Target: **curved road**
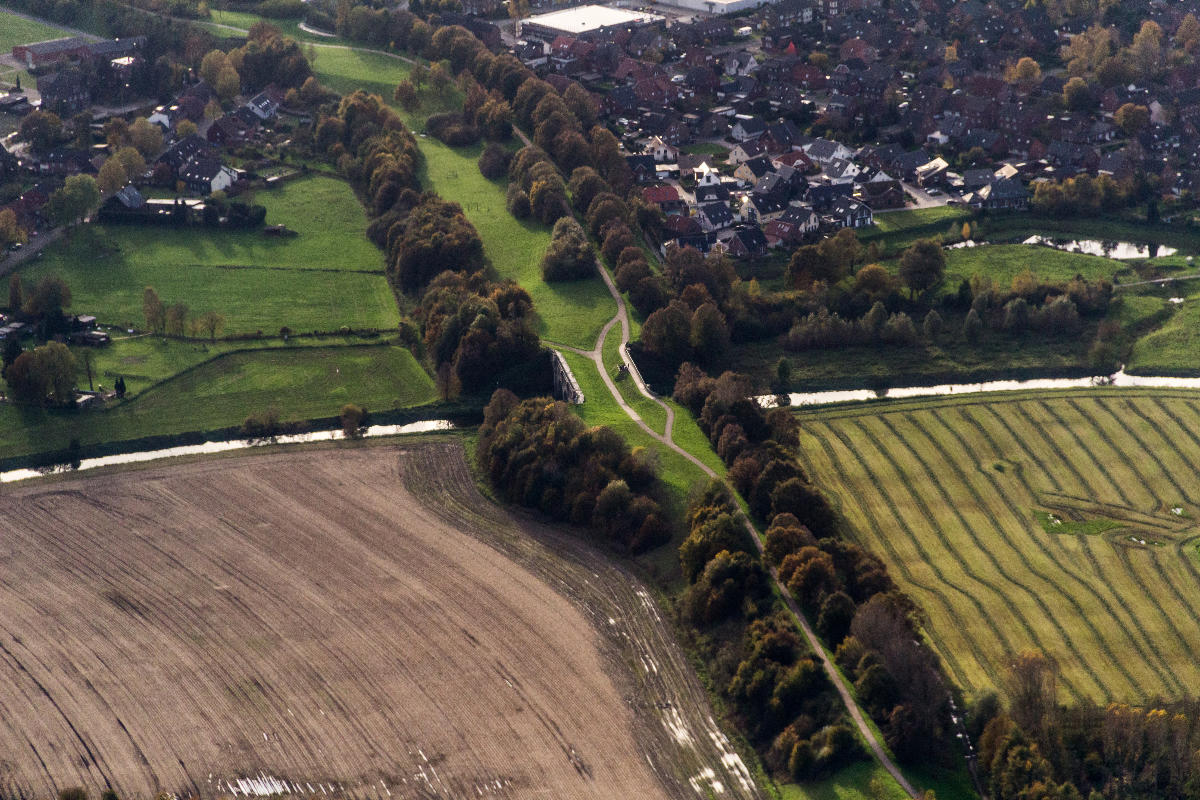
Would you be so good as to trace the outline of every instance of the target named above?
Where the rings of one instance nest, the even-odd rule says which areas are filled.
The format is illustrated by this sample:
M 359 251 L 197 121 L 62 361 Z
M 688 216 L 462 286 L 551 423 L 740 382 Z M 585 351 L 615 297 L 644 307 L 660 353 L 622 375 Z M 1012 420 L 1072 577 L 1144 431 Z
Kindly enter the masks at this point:
M 598 265 L 599 271 L 617 306 L 617 314 L 604 326 L 593 349 L 588 351 L 556 345 L 588 357 L 592 360 L 616 403 L 645 432 L 657 441 L 690 461 L 711 478 L 719 478 L 713 469 L 671 439 L 675 411 L 648 389 L 634 365 L 625 358 L 630 337 L 630 326 L 626 304 L 608 272 L 603 266 Z M 837 690 L 846 709 L 862 737 L 878 761 L 913 800 L 922 797 L 906 778 L 887 752 L 851 692 L 844 679 L 785 584 L 780 580 L 776 568 L 770 567 L 770 574 L 786 606 L 796 619 L 811 649 L 818 654 L 828 677 Z M 619 351 L 629 367 L 640 394 L 663 408 L 668 415 L 664 434 L 659 434 L 649 427 L 636 411 L 625 402 L 603 362 L 603 344 L 612 327 L 619 323 L 621 327 L 621 339 Z M 763 543 L 758 531 L 744 514 L 742 520 L 761 556 L 763 555 Z

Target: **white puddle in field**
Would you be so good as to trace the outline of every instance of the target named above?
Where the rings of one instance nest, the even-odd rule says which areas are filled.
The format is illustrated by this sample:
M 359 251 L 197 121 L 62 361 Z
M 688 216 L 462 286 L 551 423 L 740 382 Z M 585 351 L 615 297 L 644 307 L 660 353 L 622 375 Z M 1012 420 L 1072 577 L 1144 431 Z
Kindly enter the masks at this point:
M 806 406 L 861 402 L 880 399 L 895 399 L 980 393 L 1031 390 L 1107 387 L 1128 388 L 1177 388 L 1200 389 L 1200 378 L 1187 378 L 1163 376 L 1137 376 L 1126 374 L 1123 369 L 1113 375 L 1072 378 L 1049 378 L 1022 380 L 997 380 L 966 384 L 951 384 L 889 388 L 881 393 L 871 389 L 838 390 L 788 394 L 791 406 Z M 777 395 L 763 395 L 755 398 L 762 407 L 771 408 L 777 405 Z
M 179 446 L 157 450 L 126 453 L 100 457 L 82 459 L 76 468 L 65 465 L 39 469 L 18 469 L 0 473 L 0 483 L 5 483 L 107 466 L 137 463 L 188 455 L 205 455 L 270 445 L 285 445 L 339 440 L 345 438 L 342 430 L 327 430 L 262 439 L 244 439 Z M 449 420 L 426 420 L 402 425 L 380 425 L 368 427 L 362 437 L 366 438 L 447 430 L 454 428 Z M 252 778 L 244 780 L 276 780 L 265 778 Z

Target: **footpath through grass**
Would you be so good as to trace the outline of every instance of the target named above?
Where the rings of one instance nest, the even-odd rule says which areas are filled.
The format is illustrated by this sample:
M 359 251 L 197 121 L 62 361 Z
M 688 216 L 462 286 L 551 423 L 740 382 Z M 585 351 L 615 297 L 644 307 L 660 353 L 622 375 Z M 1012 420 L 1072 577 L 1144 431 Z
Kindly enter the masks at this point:
M 351 401 L 377 411 L 421 405 L 437 400 L 433 383 L 408 350 L 396 346 L 379 345 L 358 347 L 300 347 L 230 353 L 204 363 L 109 409 L 86 412 L 54 411 L 0 404 L 0 450 L 7 458 L 64 449 L 73 438 L 85 445 L 238 426 L 250 415 L 275 410 L 284 421 L 337 415 L 342 405 Z

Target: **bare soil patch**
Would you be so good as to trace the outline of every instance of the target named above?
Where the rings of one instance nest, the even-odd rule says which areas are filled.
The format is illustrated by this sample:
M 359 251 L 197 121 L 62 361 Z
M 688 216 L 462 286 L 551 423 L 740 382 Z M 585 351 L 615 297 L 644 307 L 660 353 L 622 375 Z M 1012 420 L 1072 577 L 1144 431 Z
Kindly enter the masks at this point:
M 486 501 L 471 482 L 458 440 L 411 445 L 305 450 L 190 463 L 7 489 L 0 505 L 0 794 L 45 798 L 64 786 L 113 787 L 124 797 L 149 797 L 161 790 L 205 796 L 269 792 L 381 798 L 683 798 L 714 790 L 722 797 L 759 797 L 736 754 L 716 726 L 706 696 L 648 594 L 632 578 L 583 545 Z

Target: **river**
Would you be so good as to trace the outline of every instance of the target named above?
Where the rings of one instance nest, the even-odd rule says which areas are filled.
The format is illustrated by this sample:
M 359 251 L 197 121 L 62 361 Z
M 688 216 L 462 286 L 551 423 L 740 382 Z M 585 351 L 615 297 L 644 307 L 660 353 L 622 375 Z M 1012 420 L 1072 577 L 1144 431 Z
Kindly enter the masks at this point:
M 1112 375 L 1075 378 L 1049 378 L 1022 380 L 998 380 L 964 384 L 949 384 L 890 388 L 881 393 L 871 389 L 836 390 L 804 393 L 792 393 L 788 395 L 791 406 L 810 406 L 860 402 L 875 400 L 957 395 L 993 392 L 1104 387 L 1133 388 L 1143 387 L 1200 389 L 1200 378 L 1184 378 L 1161 376 L 1137 376 L 1126 374 L 1123 369 Z M 763 407 L 775 407 L 777 395 L 764 395 L 756 398 Z
M 78 467 L 66 465 L 40 469 L 19 469 L 0 473 L 0 484 L 108 466 L 137 463 L 190 455 L 205 455 L 279 444 L 286 445 L 339 440 L 345 438 L 341 430 L 327 430 L 262 439 L 243 439 L 211 442 L 195 445 L 186 445 L 156 450 L 125 453 L 93 458 L 82 459 Z M 447 430 L 454 428 L 449 420 L 427 420 L 401 425 L 380 425 L 368 427 L 362 437 L 367 438 Z

